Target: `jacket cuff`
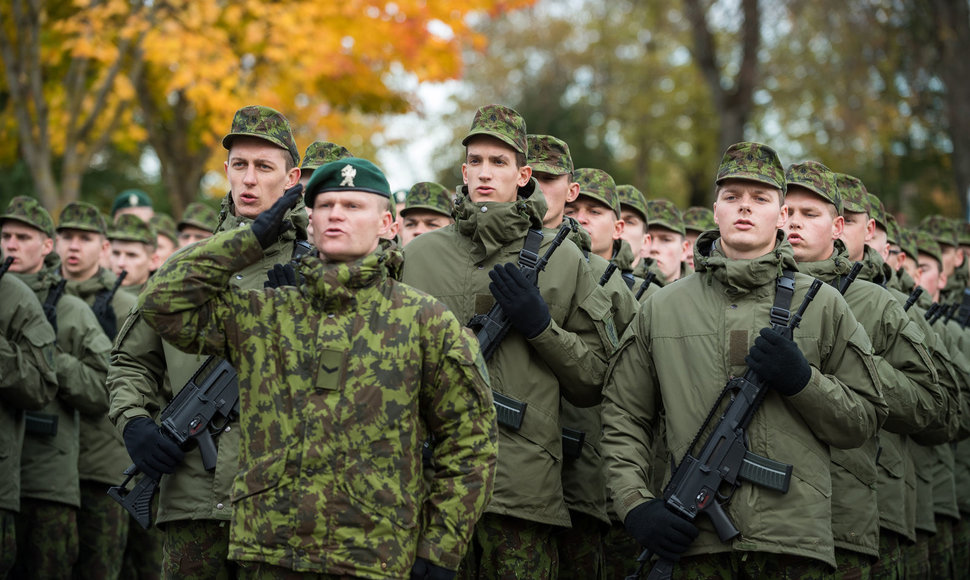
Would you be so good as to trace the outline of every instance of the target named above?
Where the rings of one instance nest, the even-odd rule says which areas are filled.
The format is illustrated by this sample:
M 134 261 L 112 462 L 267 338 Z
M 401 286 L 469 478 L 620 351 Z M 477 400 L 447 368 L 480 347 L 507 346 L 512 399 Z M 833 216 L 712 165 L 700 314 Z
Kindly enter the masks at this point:
M 461 561 L 461 555 L 445 551 L 439 546 L 430 542 L 422 537 L 419 541 L 416 553 L 416 557 L 424 558 L 436 565 L 452 570 L 457 570 Z

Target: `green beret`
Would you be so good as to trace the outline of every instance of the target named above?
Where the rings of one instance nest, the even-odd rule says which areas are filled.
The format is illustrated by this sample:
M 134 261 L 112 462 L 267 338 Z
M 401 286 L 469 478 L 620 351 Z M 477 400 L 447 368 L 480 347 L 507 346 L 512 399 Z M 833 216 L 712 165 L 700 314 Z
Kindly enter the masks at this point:
M 105 236 L 107 232 L 107 226 L 106 221 L 101 213 L 94 205 L 84 202 L 71 202 L 61 211 L 57 228 L 57 232 L 66 229 L 70 229 L 94 232 Z
M 176 224 L 173 218 L 167 214 L 163 213 L 156 213 L 148 222 L 155 228 L 157 235 L 163 235 L 171 240 L 174 244 L 178 245 L 178 238 Z
M 580 185 L 579 195 L 591 198 L 611 208 L 619 220 L 621 213 L 620 202 L 616 192 L 616 186 L 612 177 L 603 170 L 591 168 L 580 168 L 575 170 L 573 180 Z
M 377 194 L 390 199 L 391 193 L 388 182 L 382 171 L 370 161 L 358 158 L 346 158 L 323 165 L 317 168 L 306 187 L 305 196 L 305 203 L 307 207 L 312 209 L 315 198 L 318 193 L 333 191 L 359 191 Z
M 230 150 L 234 138 L 242 136 L 255 137 L 265 140 L 289 152 L 294 165 L 298 164 L 300 160 L 298 149 L 293 136 L 289 122 L 281 113 L 269 107 L 254 105 L 241 108 L 235 113 L 230 132 L 222 140 L 223 148 Z
M 917 261 L 918 255 L 918 245 L 916 232 L 913 230 L 903 228 L 899 228 L 899 235 L 898 244 L 903 252 L 912 260 Z
M 486 135 L 496 138 L 510 146 L 519 153 L 528 157 L 527 133 L 525 120 L 519 113 L 512 109 L 502 105 L 493 104 L 480 107 L 475 114 L 471 128 L 462 141 L 462 145 L 466 147 L 471 138 L 478 135 Z
M 938 243 L 931 234 L 922 230 L 916 230 L 916 242 L 918 252 L 929 255 L 937 260 L 942 265 L 943 261 L 942 256 L 942 251 Z
M 528 161 L 534 172 L 541 172 L 556 176 L 571 174 L 574 168 L 568 146 L 565 142 L 555 137 L 547 135 L 527 135 L 527 141 L 528 145 L 527 149 L 529 154 Z
M 686 237 L 686 231 L 682 215 L 680 211 L 671 201 L 665 199 L 647 200 L 648 211 L 651 218 L 650 227 L 662 227 Z
M 53 220 L 49 213 L 41 205 L 37 199 L 25 196 L 17 196 L 12 199 L 9 204 L 5 213 L 0 216 L 0 226 L 8 220 L 18 221 L 36 229 L 43 233 L 47 236 L 53 238 L 55 234 L 55 229 Z
M 412 186 L 407 194 L 406 201 L 406 206 L 400 212 L 402 216 L 406 216 L 409 211 L 415 209 L 422 209 L 435 212 L 446 216 L 451 217 L 453 206 L 449 190 L 442 185 L 432 182 L 419 182 Z
M 786 172 L 785 179 L 789 189 L 793 186 L 798 186 L 809 190 L 835 206 L 839 216 L 843 213 L 842 200 L 836 182 L 835 173 L 824 165 L 814 161 L 807 161 L 802 163 L 790 165 Z
M 142 207 L 153 208 L 153 204 L 147 193 L 139 189 L 126 189 L 117 195 L 114 200 L 111 207 L 111 213 L 112 217 L 121 209 Z
M 950 246 L 957 246 L 958 242 L 957 233 L 953 223 L 948 219 L 940 215 L 931 215 L 924 218 L 920 223 L 919 229 L 926 232 L 935 239 L 937 243 Z
M 342 159 L 354 157 L 345 147 L 334 143 L 322 141 L 316 141 L 307 147 L 300 168 L 312 171 L 324 164 Z
M 617 196 L 622 210 L 624 205 L 639 213 L 644 221 L 645 227 L 649 226 L 649 214 L 645 197 L 642 192 L 632 185 L 625 184 L 616 186 Z
M 118 219 L 109 230 L 108 235 L 109 240 L 116 241 L 140 242 L 155 247 L 157 244 L 157 232 L 153 226 L 134 215 L 130 214 L 123 214 Z
M 886 214 L 884 206 L 879 198 L 873 193 L 869 192 L 867 196 L 868 198 L 868 205 L 870 212 L 868 216 L 875 220 L 876 225 L 888 233 L 888 228 Z
M 785 171 L 775 150 L 763 144 L 751 142 L 742 142 L 730 146 L 725 152 L 719 167 L 715 183 L 719 185 L 727 179 L 738 179 L 759 182 L 780 190 L 783 196 L 786 190 Z
M 177 229 L 180 233 L 186 227 L 195 227 L 210 232 L 214 232 L 218 222 L 218 216 L 216 212 L 207 205 L 201 202 L 192 202 L 184 209 L 181 219 L 177 225 Z
M 868 214 L 870 210 L 868 196 L 868 192 L 861 180 L 853 176 L 842 173 L 835 173 L 838 192 L 842 199 L 843 211 L 848 211 L 854 213 L 864 213 Z
M 687 209 L 682 215 L 685 230 L 700 232 L 717 229 L 713 212 L 710 208 L 697 206 L 694 206 Z

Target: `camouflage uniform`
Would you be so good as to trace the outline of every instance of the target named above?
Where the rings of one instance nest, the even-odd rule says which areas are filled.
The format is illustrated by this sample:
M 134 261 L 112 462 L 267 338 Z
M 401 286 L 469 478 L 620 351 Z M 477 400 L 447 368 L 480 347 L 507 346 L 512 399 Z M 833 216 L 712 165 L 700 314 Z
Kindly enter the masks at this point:
M 489 496 L 494 474 L 496 426 L 484 365 L 472 339 L 442 304 L 393 280 L 402 265 L 401 252 L 384 242 L 380 250 L 352 263 L 331 265 L 307 256 L 300 263 L 305 285 L 250 292 L 223 290 L 234 272 L 261 260 L 263 251 L 251 230 L 237 228 L 195 245 L 171 260 L 149 284 L 141 304 L 143 316 L 160 334 L 183 349 L 225 357 L 239 372 L 241 421 L 240 470 L 233 488 L 234 511 L 230 544 L 231 558 L 244 562 L 261 562 L 298 571 L 375 578 L 404 577 L 417 555 L 452 570 L 457 567 L 474 525 Z M 421 441 L 434 434 L 436 475 L 429 487 L 421 475 Z M 266 377 L 278 377 L 269 390 Z

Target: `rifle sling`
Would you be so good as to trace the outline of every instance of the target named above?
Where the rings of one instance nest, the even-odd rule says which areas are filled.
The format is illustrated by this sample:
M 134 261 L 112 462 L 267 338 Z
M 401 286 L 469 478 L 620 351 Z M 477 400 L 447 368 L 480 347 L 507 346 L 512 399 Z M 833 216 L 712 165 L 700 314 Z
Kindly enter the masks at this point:
M 770 321 L 773 326 L 786 326 L 789 322 L 791 315 L 790 307 L 794 294 L 795 285 L 794 280 L 794 272 L 790 270 L 784 270 L 781 276 L 778 277 L 776 284 L 776 290 L 773 304 L 770 313 Z

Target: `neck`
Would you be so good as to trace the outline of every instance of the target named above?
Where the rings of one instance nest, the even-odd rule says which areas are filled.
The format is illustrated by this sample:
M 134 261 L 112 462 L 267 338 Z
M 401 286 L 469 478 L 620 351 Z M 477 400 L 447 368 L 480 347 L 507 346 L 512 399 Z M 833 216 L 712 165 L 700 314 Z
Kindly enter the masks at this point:
M 61 272 L 61 276 L 65 279 L 72 282 L 81 282 L 86 281 L 94 277 L 97 272 L 99 267 L 96 264 L 93 268 L 81 273 L 73 274 L 69 273 L 62 265 Z

